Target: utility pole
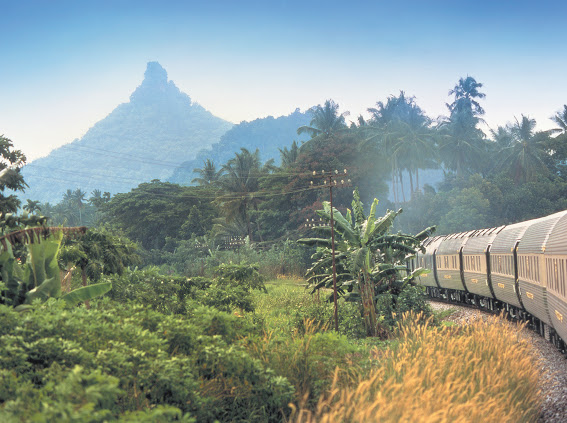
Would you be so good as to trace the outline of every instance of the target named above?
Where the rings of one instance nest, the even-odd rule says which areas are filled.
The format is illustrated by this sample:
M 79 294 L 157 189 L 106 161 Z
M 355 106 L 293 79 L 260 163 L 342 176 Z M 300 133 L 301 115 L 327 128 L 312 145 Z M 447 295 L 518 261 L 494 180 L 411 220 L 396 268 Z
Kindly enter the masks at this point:
M 324 178 L 324 182 L 323 187 L 329 187 L 330 203 L 330 216 L 331 238 L 332 265 L 333 285 L 334 315 L 335 331 L 338 332 L 338 313 L 337 290 L 336 262 L 335 259 L 335 238 L 333 208 L 333 187 L 343 187 L 350 186 L 351 179 L 346 180 L 346 186 L 344 178 L 340 182 L 340 186 L 337 182 L 338 176 L 347 176 L 347 169 L 344 169 L 344 173 L 342 174 L 337 170 L 326 173 L 322 169 L 320 176 Z M 313 176 L 317 176 L 317 172 L 313 170 Z M 313 181 L 311 181 L 311 186 L 314 186 Z

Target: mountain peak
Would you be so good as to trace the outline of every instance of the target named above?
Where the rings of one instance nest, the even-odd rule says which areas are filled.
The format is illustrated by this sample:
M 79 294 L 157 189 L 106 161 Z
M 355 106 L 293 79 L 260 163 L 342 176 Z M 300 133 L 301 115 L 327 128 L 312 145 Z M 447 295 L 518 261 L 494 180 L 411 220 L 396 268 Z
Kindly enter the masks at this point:
M 189 96 L 180 92 L 179 90 L 172 81 L 168 81 L 167 71 L 156 61 L 147 62 L 146 70 L 144 74 L 144 78 L 140 86 L 134 91 L 130 97 L 130 102 L 148 101 L 155 104 L 157 102 L 164 101 L 168 101 L 167 98 L 177 97 L 181 97 L 188 102 L 188 105 L 192 104 Z
M 167 72 L 156 60 L 152 62 L 148 62 L 146 70 L 144 74 L 144 83 L 146 81 L 150 83 L 163 85 L 167 84 L 168 79 Z

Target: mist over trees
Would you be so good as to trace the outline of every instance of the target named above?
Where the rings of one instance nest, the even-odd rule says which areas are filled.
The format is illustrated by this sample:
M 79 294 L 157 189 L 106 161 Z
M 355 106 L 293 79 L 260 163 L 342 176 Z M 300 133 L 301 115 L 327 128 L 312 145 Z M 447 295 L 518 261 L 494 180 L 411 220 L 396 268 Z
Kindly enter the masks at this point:
M 212 149 L 201 151 L 196 158 L 176 170 L 173 178 L 190 187 L 157 180 L 142 184 L 130 192 L 115 195 L 95 189 L 89 194 L 80 188 L 68 189 L 57 205 L 29 200 L 25 207 L 31 214 L 39 210 L 58 224 L 93 225 L 100 221 L 115 225 L 148 250 L 174 250 L 179 243 L 202 237 L 213 243 L 235 237 L 268 246 L 286 239 L 298 239 L 306 233 L 305 222 L 312 219 L 330 194 L 322 179 L 313 178 L 313 172 L 348 170 L 343 183 L 352 187 L 334 190 L 334 203 L 341 211 L 349 207 L 352 189 L 358 186 L 361 200 L 368 205 L 374 197 L 381 199 L 377 211 L 404 208 L 396 224 L 398 229 L 411 233 L 436 224 L 440 234 L 506 224 L 537 217 L 567 208 L 567 104 L 560 107 L 550 119 L 557 125 L 554 129 L 538 132 L 535 120 L 528 115 L 512 116 L 507 124 L 487 130 L 483 120 L 485 92 L 482 84 L 470 75 L 458 80 L 449 90 L 446 116 L 431 117 L 419 106 L 418 99 L 403 91 L 384 99 L 378 99 L 373 107 L 368 107 L 369 119 L 359 117 L 349 124 L 346 118 L 350 115 L 331 98 L 303 113 L 298 110 L 287 116 L 244 122 L 228 131 Z M 430 176 L 437 174 L 438 184 Z

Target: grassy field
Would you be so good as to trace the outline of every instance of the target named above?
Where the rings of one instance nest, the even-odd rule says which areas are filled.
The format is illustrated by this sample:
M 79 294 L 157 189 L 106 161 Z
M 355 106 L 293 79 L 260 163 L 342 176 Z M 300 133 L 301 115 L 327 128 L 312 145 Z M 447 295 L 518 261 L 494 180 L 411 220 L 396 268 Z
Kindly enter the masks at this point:
M 215 288 L 194 291 L 186 302 L 173 301 L 185 278 L 162 279 L 152 272 L 137 273 L 115 288 L 125 290 L 121 296 L 93 301 L 90 307 L 67 307 L 63 301 L 50 300 L 22 314 L 4 305 L 0 310 L 0 421 L 61 421 L 94 422 L 110 421 L 267 422 L 472 422 L 532 422 L 539 408 L 537 381 L 538 373 L 528 345 L 518 336 L 518 328 L 498 319 L 464 327 L 440 325 L 437 320 L 414 316 L 405 317 L 386 339 L 361 337 L 362 321 L 357 303 L 339 302 L 339 334 L 332 329 L 333 306 L 324 292 L 318 300 L 308 293 L 303 280 L 276 279 L 245 297 L 240 291 Z M 209 304 L 218 304 L 226 309 L 225 296 L 237 293 L 244 299 L 251 295 L 253 306 L 246 311 L 235 305 L 226 312 Z
M 352 346 L 333 352 L 337 356 L 344 353 L 343 365 L 335 368 L 331 380 L 327 369 L 326 386 L 316 389 L 320 392 L 317 401 L 302 381 L 295 385 L 300 387 L 290 420 L 294 422 L 469 422 L 473 421 L 494 422 L 534 422 L 541 406 L 537 389 L 538 371 L 529 345 L 518 336 L 520 328 L 495 317 L 486 322 L 478 321 L 466 327 L 446 326 L 441 320 L 451 312 L 444 311 L 423 325 L 416 316 L 408 316 L 400 325 L 395 338 L 387 341 L 342 339 Z M 332 307 L 315 299 L 307 292 L 303 280 L 279 279 L 267 284 L 268 293 L 256 294 L 255 301 L 258 315 L 262 316 L 271 331 L 287 333 L 295 343 L 299 342 L 304 345 L 303 354 L 316 354 L 309 350 L 316 334 L 329 328 L 312 323 L 302 334 L 298 329 L 297 316 L 316 310 L 321 320 L 331 317 Z M 310 376 L 310 372 L 293 360 L 286 362 L 289 374 L 304 370 L 303 379 Z

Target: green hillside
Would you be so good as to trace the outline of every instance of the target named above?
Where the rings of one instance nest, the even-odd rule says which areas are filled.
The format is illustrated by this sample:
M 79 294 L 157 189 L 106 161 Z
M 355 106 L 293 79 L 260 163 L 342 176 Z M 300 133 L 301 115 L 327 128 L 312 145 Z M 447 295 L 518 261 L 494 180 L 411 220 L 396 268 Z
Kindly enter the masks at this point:
M 80 139 L 53 151 L 46 157 L 35 160 L 23 168 L 23 175 L 29 186 L 22 198 L 57 203 L 66 190 L 79 188 L 89 193 L 95 189 L 112 193 L 125 192 L 143 182 L 155 179 L 166 180 L 181 163 L 195 158 L 198 151 L 211 147 L 228 130 L 232 127 L 231 123 L 216 117 L 199 105 L 192 102 L 190 97 L 179 90 L 172 81 L 168 81 L 167 73 L 158 62 L 149 62 L 142 83 L 132 94 L 129 102 L 119 105 L 104 119 L 97 123 Z
M 204 149 L 198 153 L 196 158 L 183 163 L 180 167 L 175 170 L 168 182 L 187 184 L 197 176 L 192 172 L 196 168 L 202 168 L 204 160 L 211 159 L 218 169 L 244 147 L 251 151 L 259 149 L 261 160 L 266 161 L 273 158 L 278 165 L 280 161 L 280 154 L 279 150 L 290 146 L 293 140 L 306 141 L 309 137 L 305 135 L 297 136 L 297 128 L 309 124 L 311 118 L 309 114 L 296 109 L 292 114 L 275 118 L 270 116 L 249 122 L 244 121 L 232 128 L 223 135 L 218 143 L 213 144 L 211 148 Z

